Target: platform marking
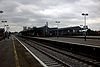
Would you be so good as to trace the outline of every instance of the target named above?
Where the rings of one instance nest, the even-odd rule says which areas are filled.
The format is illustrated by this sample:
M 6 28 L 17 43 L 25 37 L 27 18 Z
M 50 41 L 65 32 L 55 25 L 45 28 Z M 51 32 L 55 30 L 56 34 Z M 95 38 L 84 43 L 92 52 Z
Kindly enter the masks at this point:
M 44 67 L 48 67 L 44 62 L 39 59 L 36 55 L 31 52 L 32 51 L 28 49 L 19 39 L 14 36 L 20 43 L 32 56 Z
M 18 56 L 16 50 L 14 40 L 12 36 L 13 44 L 14 51 L 15 57 L 16 67 L 20 67 L 19 62 Z

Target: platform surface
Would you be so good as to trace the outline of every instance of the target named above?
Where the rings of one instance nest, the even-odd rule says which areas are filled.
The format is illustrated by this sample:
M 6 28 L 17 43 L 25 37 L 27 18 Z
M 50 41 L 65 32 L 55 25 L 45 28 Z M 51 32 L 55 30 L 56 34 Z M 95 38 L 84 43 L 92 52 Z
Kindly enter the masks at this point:
M 8 38 L 4 38 L 6 39 L 0 41 L 0 67 L 43 67 L 29 52 L 21 45 L 23 44 L 20 44 L 18 40 L 16 40 L 15 36 L 11 35 L 13 36 L 10 36 L 9 40 Z
M 7 39 L 7 38 L 4 40 L 0 41 L 0 67 L 16 67 L 16 65 L 14 55 L 13 47 L 12 38 L 10 36 L 10 39 Z
M 69 38 L 65 37 L 48 37 L 44 38 L 40 37 L 36 37 L 34 38 L 38 38 L 50 40 L 62 42 L 71 43 L 81 44 L 93 46 L 100 47 L 100 39 L 86 39 L 86 40 L 85 42 L 84 38 L 71 38 L 67 37 Z

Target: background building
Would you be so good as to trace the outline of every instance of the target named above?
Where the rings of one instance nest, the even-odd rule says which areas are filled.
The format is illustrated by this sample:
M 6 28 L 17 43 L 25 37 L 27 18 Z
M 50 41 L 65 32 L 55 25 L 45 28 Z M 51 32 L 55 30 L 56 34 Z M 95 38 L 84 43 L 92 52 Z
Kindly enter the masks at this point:
M 34 36 L 38 37 L 36 36 L 41 37 L 56 37 L 57 35 L 57 31 L 58 33 L 58 35 L 61 36 L 72 36 L 79 35 L 83 35 L 82 29 L 83 31 L 84 29 L 78 26 L 73 27 L 59 28 L 60 29 L 56 28 L 49 28 L 48 25 L 44 25 L 46 26 L 38 27 L 39 28 L 35 27 L 28 29 L 27 30 L 25 26 L 23 30 L 23 31 L 20 32 L 21 34 L 29 36 Z
M 4 37 L 4 33 L 6 31 L 2 28 L 0 28 L 0 39 L 1 41 Z

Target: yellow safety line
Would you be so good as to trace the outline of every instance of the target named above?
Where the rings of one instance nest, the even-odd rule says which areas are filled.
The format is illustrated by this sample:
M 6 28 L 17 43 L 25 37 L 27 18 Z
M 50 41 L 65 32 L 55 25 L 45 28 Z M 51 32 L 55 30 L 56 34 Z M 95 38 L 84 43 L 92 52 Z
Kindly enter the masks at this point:
M 16 67 L 20 67 L 19 62 L 18 56 L 16 50 L 14 40 L 12 36 L 13 43 L 13 47 L 14 49 L 15 59 Z

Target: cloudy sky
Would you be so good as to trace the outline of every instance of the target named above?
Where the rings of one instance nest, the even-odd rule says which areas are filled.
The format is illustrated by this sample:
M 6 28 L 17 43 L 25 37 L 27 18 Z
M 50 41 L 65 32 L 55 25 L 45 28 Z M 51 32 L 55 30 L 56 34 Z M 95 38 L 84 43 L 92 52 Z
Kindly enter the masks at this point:
M 39 27 L 45 25 L 45 22 L 48 21 L 49 28 L 50 27 L 56 27 L 56 25 L 55 21 L 61 21 L 61 24 L 60 22 L 59 27 L 64 27 L 84 25 L 83 16 L 80 14 L 84 13 L 88 13 L 89 15 L 87 17 L 87 24 L 89 27 L 90 28 L 94 30 L 100 30 L 100 0 L 0 0 L 0 10 L 1 10 L 5 11 L 1 14 L 0 12 L 0 21 L 3 20 L 7 20 L 9 25 L 10 25 L 10 30 L 13 31 L 21 31 L 23 26 L 28 26 L 30 27 L 35 26 Z M 0 27 L 3 27 L 3 23 L 0 23 Z

